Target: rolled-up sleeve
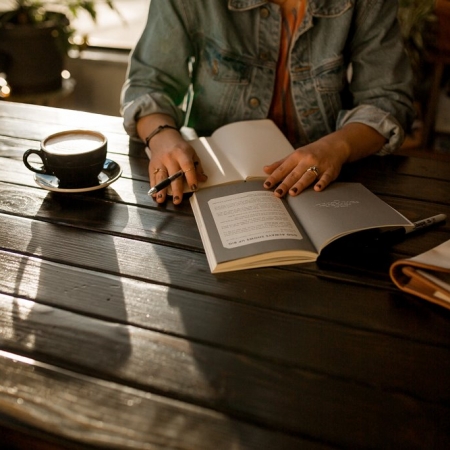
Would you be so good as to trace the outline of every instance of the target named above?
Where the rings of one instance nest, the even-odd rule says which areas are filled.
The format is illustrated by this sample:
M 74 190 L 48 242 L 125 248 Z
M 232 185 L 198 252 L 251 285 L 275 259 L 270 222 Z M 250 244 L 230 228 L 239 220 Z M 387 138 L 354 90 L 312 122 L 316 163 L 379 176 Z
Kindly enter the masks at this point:
M 180 128 L 183 124 L 185 114 L 182 108 L 189 88 L 190 82 L 189 62 L 192 57 L 192 51 L 185 24 L 182 14 L 183 10 L 182 3 L 178 0 L 152 0 L 149 11 L 147 24 L 136 46 L 131 53 L 126 80 L 121 93 L 121 113 L 124 119 L 124 128 L 132 138 L 138 139 L 136 127 L 137 122 L 141 117 L 155 113 L 169 114 Z M 178 45 L 173 45 L 174 40 Z
M 360 122 L 372 127 L 386 138 L 387 142 L 378 154 L 385 154 L 393 152 L 400 147 L 412 124 L 415 114 L 413 106 L 413 76 L 409 60 L 404 47 L 397 18 L 397 3 L 383 0 L 372 0 L 370 8 L 364 7 L 364 1 L 357 2 L 356 22 L 357 26 L 351 45 L 352 49 L 350 90 L 352 94 L 355 107 L 350 110 L 344 110 L 340 112 L 337 122 L 337 128 L 341 128 L 346 124 L 352 122 Z
M 404 127 L 400 124 L 398 120 L 389 113 L 371 105 L 362 105 L 353 109 L 341 111 L 338 117 L 337 125 L 338 129 L 349 123 L 355 122 L 364 124 L 370 126 L 386 138 L 387 142 L 377 154 L 382 155 L 390 154 L 399 148 L 402 144 L 405 138 L 405 134 Z

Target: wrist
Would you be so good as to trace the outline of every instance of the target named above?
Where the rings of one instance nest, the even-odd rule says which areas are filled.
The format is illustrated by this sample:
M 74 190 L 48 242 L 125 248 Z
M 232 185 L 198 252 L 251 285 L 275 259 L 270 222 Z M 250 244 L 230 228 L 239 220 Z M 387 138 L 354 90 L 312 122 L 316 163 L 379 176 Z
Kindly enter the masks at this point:
M 320 140 L 328 149 L 330 154 L 334 154 L 335 158 L 337 158 L 342 165 L 346 163 L 351 161 L 352 157 L 352 146 L 351 142 L 345 132 L 342 132 L 342 129 L 337 131 L 320 139 Z
M 162 124 L 164 125 L 160 125 L 153 130 L 150 134 L 148 134 L 144 140 L 147 148 L 150 150 L 150 142 L 153 137 L 162 132 L 165 130 L 170 129 L 175 130 L 178 132 L 180 132 L 178 128 L 174 126 L 167 124 Z

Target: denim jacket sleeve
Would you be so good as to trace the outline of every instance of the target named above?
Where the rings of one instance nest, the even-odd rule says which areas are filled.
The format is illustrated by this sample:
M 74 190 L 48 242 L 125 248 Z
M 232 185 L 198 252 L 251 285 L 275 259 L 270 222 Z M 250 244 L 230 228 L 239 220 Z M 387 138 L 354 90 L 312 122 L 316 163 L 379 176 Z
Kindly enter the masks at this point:
M 354 108 L 347 110 L 340 110 L 337 121 L 337 128 L 341 128 L 346 124 L 352 122 L 359 122 L 367 124 L 375 129 L 386 138 L 387 142 L 379 154 L 390 153 L 400 147 L 404 139 L 405 130 L 410 128 L 414 116 L 412 88 L 412 71 L 403 44 L 397 18 L 398 1 L 370 0 L 356 0 L 355 5 L 354 33 L 351 42 L 351 75 L 350 90 L 353 97 Z
M 153 113 L 165 113 L 174 118 L 178 127 L 182 127 L 184 120 L 184 112 L 182 108 L 190 84 L 189 61 L 193 55 L 184 20 L 182 20 L 183 8 L 178 9 L 174 6 L 178 2 L 164 1 L 152 1 L 147 24 L 143 33 L 131 54 L 127 75 L 127 79 L 122 90 L 121 99 L 121 112 L 124 118 L 124 128 L 132 138 L 138 139 L 136 128 L 136 123 L 139 118 Z

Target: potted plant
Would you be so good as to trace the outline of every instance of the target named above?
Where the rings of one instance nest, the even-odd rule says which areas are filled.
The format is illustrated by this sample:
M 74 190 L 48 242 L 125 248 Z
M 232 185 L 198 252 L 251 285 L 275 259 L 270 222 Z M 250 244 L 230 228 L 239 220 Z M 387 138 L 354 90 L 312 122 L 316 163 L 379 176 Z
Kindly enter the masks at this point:
M 0 12 L 0 71 L 4 74 L 13 94 L 30 94 L 60 89 L 62 85 L 61 73 L 63 69 L 65 57 L 72 44 L 71 39 L 74 33 L 70 23 L 71 19 L 77 16 L 79 12 L 86 11 L 95 22 L 96 10 L 95 0 L 12 0 L 13 7 L 9 10 Z M 109 7 L 114 9 L 113 0 L 103 0 Z

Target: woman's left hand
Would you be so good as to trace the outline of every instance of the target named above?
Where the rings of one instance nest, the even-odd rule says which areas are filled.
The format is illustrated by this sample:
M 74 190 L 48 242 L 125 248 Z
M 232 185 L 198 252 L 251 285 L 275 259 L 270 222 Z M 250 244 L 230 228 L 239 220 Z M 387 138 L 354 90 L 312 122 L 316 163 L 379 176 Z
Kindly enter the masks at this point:
M 287 157 L 264 167 L 264 171 L 270 176 L 263 182 L 266 189 L 275 188 L 275 195 L 280 198 L 287 194 L 295 196 L 314 183 L 314 190 L 321 191 L 337 178 L 343 166 L 346 162 L 354 161 L 379 151 L 387 140 L 372 128 L 360 123 L 350 123 L 342 129 L 328 135 L 312 143 L 299 148 Z

